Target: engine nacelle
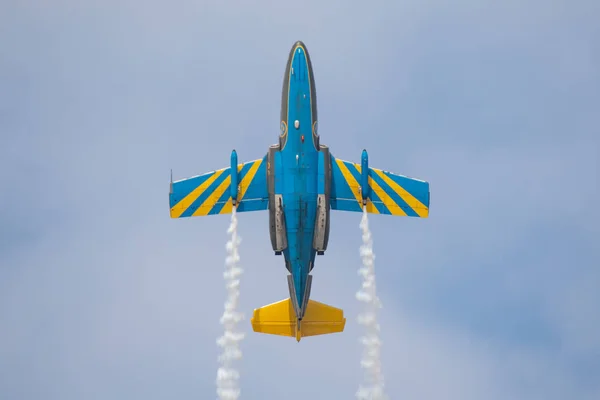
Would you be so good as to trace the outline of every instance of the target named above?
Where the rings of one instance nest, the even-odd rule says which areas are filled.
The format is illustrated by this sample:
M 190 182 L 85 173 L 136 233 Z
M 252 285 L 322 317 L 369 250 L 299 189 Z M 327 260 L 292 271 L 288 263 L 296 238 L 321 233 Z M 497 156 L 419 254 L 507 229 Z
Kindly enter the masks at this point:
M 230 174 L 231 178 L 230 187 L 230 195 L 232 200 L 232 204 L 235 208 L 237 202 L 238 188 L 238 168 L 237 170 L 238 161 L 237 154 L 234 148 L 231 154 L 230 165 Z
M 313 241 L 313 247 L 317 252 L 318 255 L 323 255 L 327 248 L 330 228 L 330 199 L 331 177 L 331 160 L 328 147 L 324 145 L 320 145 L 318 179 L 318 187 L 317 204 L 315 226 Z
M 273 249 L 278 256 L 287 246 L 287 235 L 283 205 L 283 199 L 281 195 L 275 193 L 275 184 L 276 178 L 275 174 L 276 156 L 282 147 L 278 144 L 270 146 L 267 157 L 267 184 L 269 200 L 269 224 L 270 236 Z

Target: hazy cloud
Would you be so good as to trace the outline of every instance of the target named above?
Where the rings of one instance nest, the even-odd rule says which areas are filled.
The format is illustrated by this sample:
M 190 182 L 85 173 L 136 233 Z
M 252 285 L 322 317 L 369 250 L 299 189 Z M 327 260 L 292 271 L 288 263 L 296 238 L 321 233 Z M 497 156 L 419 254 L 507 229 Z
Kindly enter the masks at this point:
M 225 290 L 222 282 L 228 217 L 182 220 L 168 219 L 169 168 L 179 178 L 226 166 L 233 146 L 242 160 L 258 159 L 276 139 L 283 70 L 290 46 L 299 38 L 307 43 L 315 69 L 322 140 L 336 156 L 353 161 L 367 147 L 372 165 L 431 181 L 432 200 L 429 220 L 371 217 L 382 310 L 383 365 L 390 398 L 501 399 L 596 399 L 600 394 L 599 247 L 598 126 L 596 113 L 600 104 L 598 5 L 594 1 L 424 2 L 261 2 L 229 4 L 218 2 L 62 2 L 3 3 L 0 7 L 0 229 L 0 397 L 10 399 L 215 398 L 217 340 Z M 349 319 L 345 333 L 301 341 L 250 333 L 242 344 L 242 398 L 353 398 L 360 378 L 356 291 L 359 285 L 360 215 L 334 214 L 330 246 L 315 268 L 313 298 L 344 308 Z M 270 248 L 266 213 L 240 215 L 243 309 L 249 319 L 252 309 L 288 296 L 283 264 Z

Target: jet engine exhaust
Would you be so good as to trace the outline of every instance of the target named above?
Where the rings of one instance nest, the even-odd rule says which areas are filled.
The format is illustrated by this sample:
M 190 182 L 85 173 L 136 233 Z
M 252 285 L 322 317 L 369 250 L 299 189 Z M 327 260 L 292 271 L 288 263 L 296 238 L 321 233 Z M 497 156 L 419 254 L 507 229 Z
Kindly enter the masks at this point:
M 237 310 L 238 306 L 240 280 L 239 278 L 243 271 L 238 265 L 240 259 L 238 248 L 241 241 L 237 234 L 237 223 L 236 208 L 233 207 L 232 211 L 231 222 L 228 231 L 230 237 L 226 247 L 228 253 L 225 264 L 226 268 L 224 275 L 225 282 L 228 295 L 224 307 L 224 312 L 219 322 L 224 326 L 224 334 L 217 341 L 218 346 L 222 347 L 222 352 L 218 358 L 220 365 L 217 372 L 217 391 L 218 399 L 223 400 L 237 400 L 240 395 L 240 390 L 238 382 L 240 374 L 233 366 L 233 362 L 242 358 L 242 354 L 239 345 L 245 334 L 237 331 L 236 326 L 243 318 L 243 314 Z
M 364 345 L 361 365 L 365 373 L 365 383 L 360 385 L 355 398 L 362 400 L 384 400 L 389 398 L 384 393 L 384 379 L 381 367 L 380 349 L 381 343 L 379 335 L 380 329 L 377 318 L 377 310 L 382 307 L 377 295 L 375 278 L 373 244 L 368 222 L 367 208 L 363 206 L 363 214 L 360 226 L 362 233 L 362 244 L 360 251 L 363 266 L 359 269 L 359 275 L 363 278 L 361 289 L 357 292 L 356 298 L 365 305 L 363 311 L 358 317 L 358 323 L 365 328 L 365 333 L 360 342 Z

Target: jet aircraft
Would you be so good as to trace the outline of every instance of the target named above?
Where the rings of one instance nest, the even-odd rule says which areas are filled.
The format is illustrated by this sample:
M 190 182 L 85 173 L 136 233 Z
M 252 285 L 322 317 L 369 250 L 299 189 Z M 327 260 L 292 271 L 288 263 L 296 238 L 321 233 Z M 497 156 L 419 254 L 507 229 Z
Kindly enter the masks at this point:
M 270 146 L 262 158 L 239 164 L 236 150 L 231 151 L 230 166 L 189 178 L 170 182 L 170 218 L 180 218 L 232 213 L 234 209 L 238 213 L 268 210 L 270 237 L 274 254 L 283 256 L 288 275 L 289 298 L 255 309 L 251 321 L 254 332 L 294 337 L 299 342 L 302 337 L 342 332 L 346 321 L 343 310 L 309 299 L 316 256 L 324 255 L 328 245 L 330 228 L 330 210 L 425 218 L 429 215 L 430 192 L 428 182 L 370 167 L 367 150 L 363 150 L 359 164 L 334 157 L 328 146 L 321 144 L 318 131 L 317 100 L 313 70 L 309 54 L 303 42 L 299 41 L 291 47 L 284 75 L 281 106 L 280 131 L 277 143 Z

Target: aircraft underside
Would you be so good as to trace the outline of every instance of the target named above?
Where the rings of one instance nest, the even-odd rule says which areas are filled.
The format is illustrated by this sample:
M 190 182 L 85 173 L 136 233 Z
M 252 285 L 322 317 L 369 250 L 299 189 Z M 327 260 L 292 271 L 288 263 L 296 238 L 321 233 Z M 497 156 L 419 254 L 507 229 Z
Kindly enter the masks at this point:
M 286 268 L 291 273 L 288 277 L 288 285 L 293 307 L 299 320 L 303 318 L 310 295 L 312 278 L 309 274 L 314 267 L 314 258 L 315 254 L 323 255 L 327 248 L 330 226 L 329 190 L 331 175 L 331 169 L 329 149 L 321 144 L 318 166 L 316 175 L 308 175 L 305 179 L 319 179 L 322 184 L 317 186 L 317 193 L 304 193 L 300 192 L 286 193 L 282 190 L 285 186 L 283 179 L 291 179 L 290 174 L 283 176 L 284 172 L 280 143 L 270 146 L 267 156 L 267 188 L 269 200 L 269 228 L 272 247 L 276 255 L 284 255 Z M 307 219 L 314 215 L 314 220 Z M 287 209 L 290 215 L 285 215 Z
M 267 159 L 267 186 L 269 202 L 269 228 L 272 247 L 276 255 L 280 255 L 288 246 L 285 212 L 284 207 L 283 194 L 276 193 L 275 182 L 277 172 L 276 168 L 277 162 L 275 153 L 280 150 L 280 145 L 274 145 L 269 148 Z M 312 243 L 312 247 L 319 255 L 323 255 L 327 247 L 329 238 L 330 206 L 329 191 L 331 176 L 331 168 L 329 150 L 326 146 L 321 145 L 321 150 L 323 161 L 319 166 L 319 178 L 323 180 L 324 193 L 317 193 L 316 198 L 316 216 L 314 224 Z M 306 203 L 303 207 L 309 207 Z M 299 225 L 303 221 L 298 221 Z
M 363 150 L 359 164 L 335 158 L 327 146 L 321 145 L 318 131 L 316 91 L 311 61 L 305 45 L 297 41 L 290 51 L 284 76 L 279 139 L 262 158 L 238 164 L 236 150 L 232 151 L 228 167 L 171 183 L 169 197 L 171 219 L 232 213 L 234 209 L 239 213 L 268 210 L 270 239 L 275 255 L 284 255 L 285 265 L 289 273 L 287 280 L 290 298 L 255 309 L 251 321 L 255 332 L 295 337 L 299 341 L 303 337 L 344 331 L 345 320 L 342 310 L 310 299 L 315 255 L 324 255 L 329 242 L 331 210 L 424 218 L 428 217 L 430 200 L 429 183 L 369 166 L 367 151 Z

